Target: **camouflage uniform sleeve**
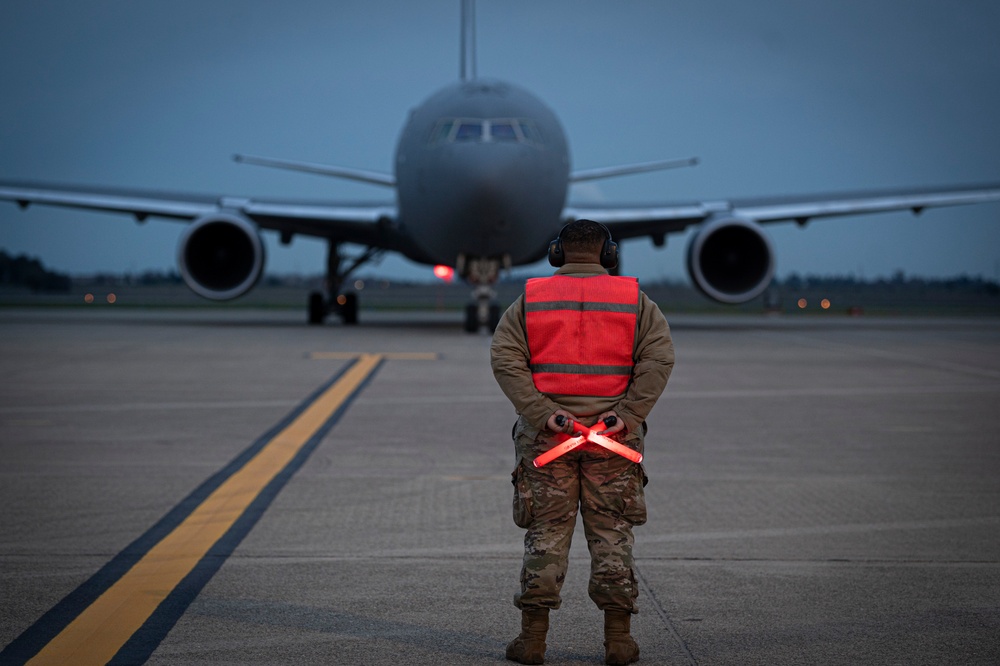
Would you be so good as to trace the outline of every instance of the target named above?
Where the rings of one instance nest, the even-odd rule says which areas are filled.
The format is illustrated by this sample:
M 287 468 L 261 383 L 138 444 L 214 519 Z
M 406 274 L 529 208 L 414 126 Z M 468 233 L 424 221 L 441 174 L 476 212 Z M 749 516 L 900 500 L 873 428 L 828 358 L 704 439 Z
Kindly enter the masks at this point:
M 523 295 L 506 310 L 494 333 L 491 349 L 491 363 L 494 376 L 501 389 L 513 405 L 516 411 L 531 425 L 539 430 L 544 430 L 547 419 L 558 408 L 557 404 L 536 389 L 530 371 L 530 354 L 528 348 L 523 310 Z
M 675 358 L 673 345 L 668 324 L 659 307 L 643 293 L 641 299 L 639 326 L 634 357 L 633 376 L 625 395 L 614 409 L 624 421 L 629 432 L 636 432 L 641 426 L 666 386 L 674 365 Z

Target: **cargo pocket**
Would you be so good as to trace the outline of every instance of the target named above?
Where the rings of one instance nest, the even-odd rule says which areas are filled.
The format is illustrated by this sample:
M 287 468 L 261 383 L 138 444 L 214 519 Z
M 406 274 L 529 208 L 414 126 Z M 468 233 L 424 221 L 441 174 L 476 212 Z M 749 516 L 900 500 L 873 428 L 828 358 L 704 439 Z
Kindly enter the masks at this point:
M 534 514 L 532 493 L 525 477 L 524 464 L 520 462 L 512 473 L 512 483 L 514 487 L 513 498 L 513 521 L 518 527 L 525 528 L 529 527 L 532 522 Z
M 649 481 L 642 464 L 634 464 L 632 471 L 632 476 L 623 495 L 624 505 L 623 518 L 635 526 L 645 524 L 647 520 L 647 509 L 644 494 L 644 487 Z

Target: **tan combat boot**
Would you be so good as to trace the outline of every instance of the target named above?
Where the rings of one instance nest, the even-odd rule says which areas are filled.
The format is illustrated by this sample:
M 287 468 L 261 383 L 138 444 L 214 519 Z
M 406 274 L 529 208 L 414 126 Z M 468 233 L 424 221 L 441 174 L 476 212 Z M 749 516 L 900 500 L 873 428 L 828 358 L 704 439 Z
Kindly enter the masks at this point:
M 521 631 L 519 635 L 509 643 L 506 649 L 506 659 L 523 664 L 543 664 L 546 647 L 545 640 L 549 624 L 549 608 L 522 610 Z
M 616 666 L 630 664 L 639 660 L 639 648 L 630 634 L 630 628 L 631 612 L 606 610 L 604 627 L 605 639 L 605 664 Z

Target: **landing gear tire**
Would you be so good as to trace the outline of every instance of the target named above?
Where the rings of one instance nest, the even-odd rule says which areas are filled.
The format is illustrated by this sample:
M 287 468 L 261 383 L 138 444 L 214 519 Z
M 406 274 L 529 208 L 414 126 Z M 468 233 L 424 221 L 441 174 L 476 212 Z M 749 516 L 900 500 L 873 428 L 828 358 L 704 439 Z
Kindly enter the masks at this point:
M 489 308 L 489 315 L 488 326 L 491 333 L 495 332 L 501 317 L 500 307 L 499 304 L 492 303 Z
M 359 302 L 357 294 L 353 293 L 347 293 L 338 298 L 338 302 L 343 301 L 340 305 L 340 315 L 344 324 L 351 325 L 356 325 L 358 322 L 358 316 Z
M 312 325 L 322 324 L 328 312 L 327 303 L 322 293 L 314 291 L 310 293 L 308 301 L 308 323 Z
M 491 334 L 495 331 L 500 319 L 501 313 L 499 305 L 495 301 L 496 293 L 491 287 L 498 278 L 501 264 L 510 265 L 509 257 L 485 257 L 473 258 L 466 263 L 463 255 L 459 255 L 465 268 L 461 272 L 462 276 L 474 287 L 472 295 L 473 302 L 466 306 L 464 328 L 466 332 L 475 333 L 485 326 Z
M 479 328 L 479 322 L 478 305 L 474 303 L 471 303 L 466 306 L 465 313 L 464 330 L 469 333 L 476 333 Z
M 469 333 L 477 333 L 482 326 L 486 326 L 491 334 L 495 331 L 501 317 L 501 313 L 500 306 L 495 303 L 490 303 L 487 310 L 482 309 L 486 306 L 475 303 L 471 303 L 466 306 L 465 311 L 464 330 Z M 483 317 L 485 312 L 485 320 Z

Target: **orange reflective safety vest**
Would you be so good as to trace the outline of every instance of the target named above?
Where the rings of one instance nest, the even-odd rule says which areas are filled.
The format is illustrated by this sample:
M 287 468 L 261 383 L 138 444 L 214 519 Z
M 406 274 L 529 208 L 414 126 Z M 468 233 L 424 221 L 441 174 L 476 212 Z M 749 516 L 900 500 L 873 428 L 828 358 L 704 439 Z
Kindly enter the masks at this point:
M 525 295 L 525 319 L 532 377 L 537 390 L 550 395 L 612 397 L 625 393 L 634 364 L 632 357 L 636 333 L 640 293 L 637 278 L 602 275 L 581 277 L 557 275 L 549 278 L 534 278 L 527 281 Z

